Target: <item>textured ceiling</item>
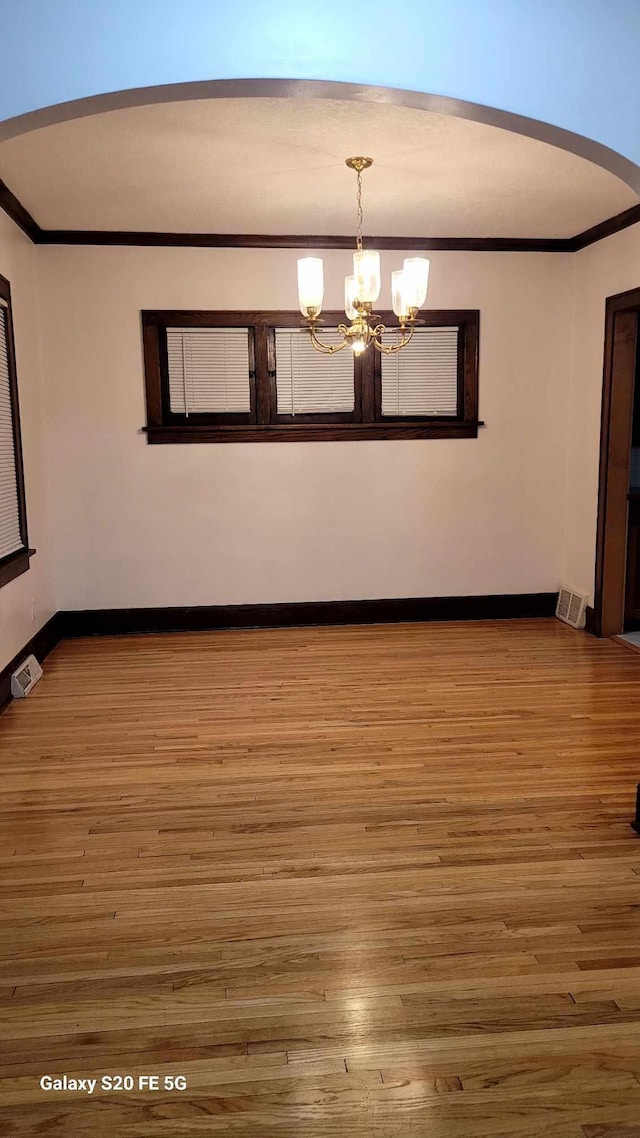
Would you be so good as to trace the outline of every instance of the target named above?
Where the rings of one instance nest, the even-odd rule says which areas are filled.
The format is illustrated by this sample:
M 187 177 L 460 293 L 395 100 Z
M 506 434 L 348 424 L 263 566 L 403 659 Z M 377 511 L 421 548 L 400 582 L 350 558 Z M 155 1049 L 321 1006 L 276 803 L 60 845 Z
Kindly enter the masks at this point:
M 343 164 L 349 154 L 369 154 L 375 166 L 364 175 L 365 233 L 392 236 L 495 237 L 569 237 L 637 203 L 637 197 L 626 184 L 591 163 L 549 145 L 486 125 L 429 112 L 385 105 L 327 100 L 249 98 L 187 101 L 120 110 L 47 127 L 0 144 L 0 176 L 44 228 L 113 229 L 266 234 L 349 234 L 353 233 L 355 177 Z

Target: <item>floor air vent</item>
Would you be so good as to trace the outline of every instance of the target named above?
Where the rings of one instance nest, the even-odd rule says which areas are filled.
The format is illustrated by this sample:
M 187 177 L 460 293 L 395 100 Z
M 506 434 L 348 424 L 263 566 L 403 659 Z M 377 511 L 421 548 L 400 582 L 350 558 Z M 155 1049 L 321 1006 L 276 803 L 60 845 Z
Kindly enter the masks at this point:
M 582 629 L 585 623 L 585 612 L 588 599 L 587 595 L 579 593 L 566 586 L 562 586 L 559 593 L 556 610 L 556 617 L 575 628 Z
M 23 698 L 27 696 L 43 674 L 42 668 L 34 656 L 30 655 L 11 676 L 11 693 L 14 698 Z

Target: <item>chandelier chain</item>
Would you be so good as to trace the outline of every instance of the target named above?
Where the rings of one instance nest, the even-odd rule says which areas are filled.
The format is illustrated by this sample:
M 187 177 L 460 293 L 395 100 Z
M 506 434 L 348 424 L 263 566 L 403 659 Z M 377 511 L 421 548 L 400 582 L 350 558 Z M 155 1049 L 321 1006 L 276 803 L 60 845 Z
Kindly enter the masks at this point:
M 357 170 L 357 201 L 356 224 L 356 230 L 357 252 L 362 251 L 362 232 L 363 218 L 362 195 L 362 173 L 360 169 Z

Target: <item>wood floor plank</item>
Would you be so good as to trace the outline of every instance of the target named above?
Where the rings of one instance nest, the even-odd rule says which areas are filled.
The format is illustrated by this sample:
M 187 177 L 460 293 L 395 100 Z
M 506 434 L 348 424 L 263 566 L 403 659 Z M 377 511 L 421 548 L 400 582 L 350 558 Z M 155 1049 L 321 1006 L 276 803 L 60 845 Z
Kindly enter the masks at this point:
M 640 656 L 552 621 L 287 629 L 65 641 L 47 660 L 44 678 L 25 703 L 14 702 L 0 720 L 0 1133 L 18 1138 L 44 1133 L 53 1138 L 178 1138 L 207 1134 L 258 1138 L 636 1138 L 640 1130 L 640 841 L 629 827 L 640 768 Z M 98 1079 L 95 1092 L 41 1090 L 45 1076 Z M 140 1088 L 136 1080 L 145 1075 L 186 1078 L 186 1090 Z M 120 1073 L 135 1080 L 130 1092 L 104 1090 L 99 1079 Z

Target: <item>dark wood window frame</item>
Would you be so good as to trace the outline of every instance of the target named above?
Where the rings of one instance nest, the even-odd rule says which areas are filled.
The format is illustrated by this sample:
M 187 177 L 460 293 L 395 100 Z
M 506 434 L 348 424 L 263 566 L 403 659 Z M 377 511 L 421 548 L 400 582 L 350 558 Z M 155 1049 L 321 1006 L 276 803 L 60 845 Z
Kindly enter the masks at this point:
M 454 326 L 459 327 L 458 411 L 455 417 L 381 417 L 381 371 L 379 354 L 372 348 L 354 360 L 355 412 L 289 416 L 277 413 L 274 328 L 299 328 L 303 320 L 298 312 L 250 311 L 201 311 L 155 310 L 142 312 L 142 324 L 147 413 L 146 437 L 150 444 L 288 441 L 349 441 L 451 438 L 475 438 L 482 423 L 478 419 L 478 376 L 479 312 L 475 310 L 429 310 L 420 315 L 425 327 Z M 255 368 L 251 376 L 251 421 L 231 422 L 231 416 L 175 415 L 169 406 L 166 329 L 170 327 L 247 327 L 252 337 Z M 330 328 L 345 321 L 344 312 L 323 312 L 324 325 Z M 391 328 L 398 322 L 392 312 L 381 312 L 379 318 Z
M 29 548 L 27 524 L 25 490 L 20 421 L 15 347 L 10 282 L 0 274 L 0 298 L 5 304 L 9 385 L 17 491 L 20 534 L 22 548 L 15 552 L 0 558 L 0 588 L 29 569 L 30 558 L 36 551 Z

